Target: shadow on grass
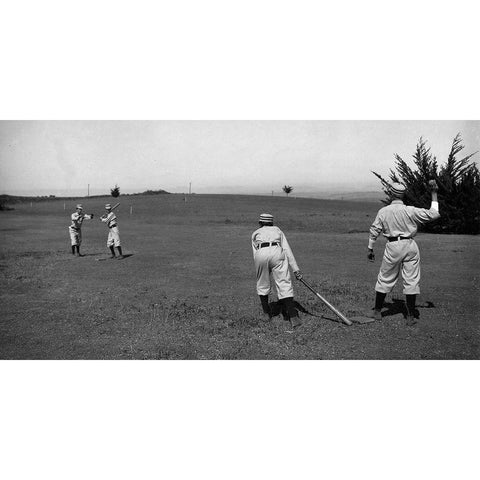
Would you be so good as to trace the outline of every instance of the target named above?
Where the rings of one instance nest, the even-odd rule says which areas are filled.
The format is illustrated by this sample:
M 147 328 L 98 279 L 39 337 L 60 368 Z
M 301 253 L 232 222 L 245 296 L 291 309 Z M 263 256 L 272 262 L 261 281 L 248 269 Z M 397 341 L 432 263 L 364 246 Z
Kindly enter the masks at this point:
M 340 323 L 344 323 L 342 321 L 334 317 L 327 316 L 320 314 L 316 314 L 309 311 L 302 305 L 298 301 L 294 301 L 294 306 L 297 312 L 314 317 L 332 321 Z M 288 320 L 287 314 L 285 309 L 285 305 L 279 301 L 276 301 L 268 303 L 273 317 L 282 316 L 284 320 Z
M 406 302 L 402 299 L 397 299 L 393 298 L 391 302 L 386 302 L 383 307 L 387 309 L 384 312 L 382 309 L 382 317 L 395 316 L 393 315 L 402 314 L 405 318 L 407 315 Z M 418 309 L 427 308 L 436 308 L 432 301 L 426 301 L 425 304 L 416 305 L 416 308 L 414 314 L 414 318 L 419 318 L 420 314 Z
M 98 261 L 115 260 L 120 260 L 119 256 L 118 255 L 114 257 L 113 258 L 109 256 L 100 258 L 97 258 Z M 134 255 L 135 254 L 124 254 L 122 260 L 126 259 Z M 102 255 L 104 254 L 92 254 L 92 256 L 95 256 Z

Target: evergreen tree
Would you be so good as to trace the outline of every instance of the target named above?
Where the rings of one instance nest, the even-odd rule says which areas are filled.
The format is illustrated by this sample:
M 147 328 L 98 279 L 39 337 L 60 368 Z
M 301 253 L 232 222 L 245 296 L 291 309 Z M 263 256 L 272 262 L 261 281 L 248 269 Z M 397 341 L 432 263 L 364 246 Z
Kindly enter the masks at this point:
M 420 138 L 413 156 L 415 168 L 411 168 L 399 155 L 395 153 L 395 168 L 390 170 L 388 181 L 379 174 L 372 171 L 381 181 L 383 190 L 387 197 L 382 203 L 389 204 L 391 200 L 390 191 L 390 183 L 399 182 L 406 186 L 405 204 L 423 208 L 429 208 L 431 199 L 428 184 L 428 180 L 435 179 L 439 187 L 438 195 L 440 206 L 441 217 L 436 221 L 422 226 L 423 231 L 442 233 L 473 234 L 480 234 L 480 173 L 476 164 L 469 161 L 476 152 L 459 159 L 458 155 L 464 148 L 460 133 L 454 138 L 447 161 L 439 167 L 437 160 L 426 146 L 426 142 Z
M 117 197 L 120 195 L 120 189 L 116 184 L 115 187 L 111 189 L 111 193 L 112 197 L 116 198 Z

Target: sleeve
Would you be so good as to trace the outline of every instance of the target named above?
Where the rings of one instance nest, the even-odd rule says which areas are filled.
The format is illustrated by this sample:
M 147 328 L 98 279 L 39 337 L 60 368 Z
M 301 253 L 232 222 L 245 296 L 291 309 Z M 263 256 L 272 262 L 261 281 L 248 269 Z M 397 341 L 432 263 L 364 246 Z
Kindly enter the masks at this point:
M 369 231 L 369 235 L 368 248 L 373 249 L 373 247 L 379 235 L 382 233 L 383 229 L 383 224 L 381 219 L 380 210 L 371 226 Z
M 286 238 L 282 231 L 281 234 L 281 245 L 287 257 L 289 264 L 294 272 L 299 270 L 299 268 L 296 261 L 292 251 Z
M 105 215 L 101 217 L 100 216 L 100 220 L 105 223 L 109 221 L 109 215 Z
M 255 253 L 257 249 L 256 248 L 255 239 L 256 233 L 255 231 L 252 235 L 251 239 L 252 245 L 253 254 L 255 257 Z
M 413 220 L 417 223 L 420 224 L 426 223 L 438 219 L 440 216 L 438 205 L 438 202 L 434 201 L 436 202 L 432 202 L 430 209 L 424 209 L 412 207 L 411 211 Z

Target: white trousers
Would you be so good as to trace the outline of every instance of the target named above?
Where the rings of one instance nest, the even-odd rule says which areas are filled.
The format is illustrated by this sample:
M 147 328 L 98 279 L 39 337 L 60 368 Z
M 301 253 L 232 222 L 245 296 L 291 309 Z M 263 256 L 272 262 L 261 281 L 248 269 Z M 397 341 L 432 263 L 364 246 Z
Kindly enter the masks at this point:
M 276 288 L 278 299 L 293 297 L 293 289 L 288 260 L 285 254 L 280 246 L 272 246 L 261 248 L 256 251 L 254 257 L 254 262 L 256 270 L 257 286 L 257 295 L 269 295 L 271 288 L 270 277 L 270 273 Z
M 79 246 L 81 245 L 82 239 L 81 230 L 76 230 L 69 227 L 69 232 L 71 241 L 71 245 L 74 246 L 78 245 Z
M 420 255 L 418 247 L 416 243 L 412 238 L 408 240 L 404 240 L 389 242 L 385 245 L 385 250 L 375 288 L 376 292 L 389 293 L 394 287 L 401 271 L 403 281 L 403 294 L 407 295 L 420 293 L 419 283 L 420 281 Z
M 109 231 L 107 241 L 107 247 L 113 246 L 117 247 L 121 246 L 120 239 L 120 237 L 118 227 L 112 227 L 114 228 L 109 228 Z

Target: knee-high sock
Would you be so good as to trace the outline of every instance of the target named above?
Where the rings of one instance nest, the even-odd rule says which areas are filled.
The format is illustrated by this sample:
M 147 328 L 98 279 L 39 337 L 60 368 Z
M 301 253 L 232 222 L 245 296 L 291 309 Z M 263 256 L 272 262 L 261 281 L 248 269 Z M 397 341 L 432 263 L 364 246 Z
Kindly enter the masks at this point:
M 414 316 L 415 310 L 416 299 L 416 295 L 414 294 L 410 294 L 412 295 L 406 295 L 407 310 L 407 314 L 410 316 Z
M 298 317 L 298 312 L 295 306 L 294 302 L 293 297 L 287 297 L 282 300 L 282 301 L 284 305 L 286 314 L 288 319 L 295 317 Z
M 265 313 L 266 313 L 270 315 L 270 309 L 268 299 L 268 295 L 259 295 L 259 296 L 264 314 Z
M 376 291 L 375 306 L 375 310 L 381 311 L 386 295 L 386 293 Z

